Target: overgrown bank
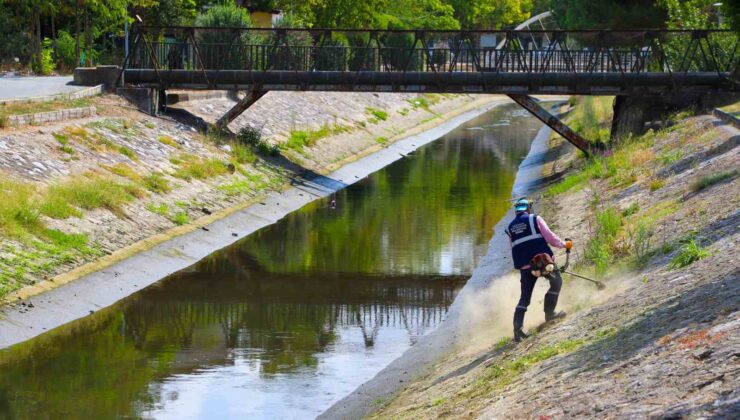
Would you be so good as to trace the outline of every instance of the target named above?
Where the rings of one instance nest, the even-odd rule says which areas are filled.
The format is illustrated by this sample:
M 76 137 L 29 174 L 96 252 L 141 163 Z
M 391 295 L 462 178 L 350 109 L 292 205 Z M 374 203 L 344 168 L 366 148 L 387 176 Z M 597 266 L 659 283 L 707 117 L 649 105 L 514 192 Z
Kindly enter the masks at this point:
M 375 130 L 383 130 L 388 133 L 385 143 L 444 120 L 444 116 L 480 105 L 494 98 L 440 97 L 425 109 L 411 109 L 403 115 L 394 109 L 411 108 L 411 95 L 391 95 L 382 100 L 369 95 L 355 99 L 355 107 L 337 108 L 323 120 L 292 121 L 290 131 L 270 123 L 268 116 L 252 110 L 249 117 L 263 121 L 259 131 L 246 132 L 232 140 L 202 136 L 190 128 L 170 120 L 152 118 L 134 111 L 114 96 L 90 99 L 99 110 L 100 117 L 59 124 L 17 129 L 10 127 L 0 131 L 0 170 L 4 171 L 0 187 L 8 199 L 0 202 L 0 298 L 30 285 L 32 293 L 53 287 L 56 276 L 142 241 L 152 246 L 152 238 L 171 232 L 175 234 L 199 227 L 201 218 L 212 220 L 216 213 L 252 204 L 269 191 L 282 189 L 307 169 L 322 173 L 358 156 L 382 148 Z M 303 109 L 290 105 L 281 111 L 300 116 L 314 114 L 319 107 L 324 111 L 333 107 L 318 95 L 299 102 Z M 341 144 L 347 135 L 360 140 L 350 148 L 332 148 L 327 143 Z M 300 145 L 289 143 L 297 131 L 310 134 L 310 140 Z M 329 129 L 329 120 L 343 121 L 342 130 Z M 377 118 L 369 130 L 359 123 Z M 319 158 L 313 158 L 320 147 L 328 147 Z M 382 112 L 395 114 L 381 119 Z M 303 163 L 309 159 L 313 162 L 309 168 Z M 375 106 L 375 114 L 367 110 Z
M 552 156 L 560 156 L 547 166 L 549 172 L 571 168 L 562 179 L 545 189 L 537 205 L 555 231 L 576 239 L 576 271 L 601 277 L 608 287 L 601 292 L 575 278 L 567 278 L 560 301 L 570 315 L 563 321 L 535 332 L 535 336 L 517 347 L 507 339 L 518 288 L 517 275 L 492 280 L 488 289 L 464 304 L 471 310 L 461 324 L 457 348 L 391 401 L 378 401 L 377 418 L 464 417 L 507 418 L 702 416 L 737 417 L 740 398 L 737 359 L 740 349 L 740 287 L 733 264 L 727 262 L 737 251 L 739 221 L 738 146 L 740 132 L 708 116 L 679 115 L 664 129 L 625 141 L 611 153 L 587 160 L 565 152 L 562 139 L 552 138 Z M 539 289 L 527 315 L 532 328 L 543 321 L 539 301 L 544 291 Z M 591 111 L 580 109 L 571 115 L 584 115 Z

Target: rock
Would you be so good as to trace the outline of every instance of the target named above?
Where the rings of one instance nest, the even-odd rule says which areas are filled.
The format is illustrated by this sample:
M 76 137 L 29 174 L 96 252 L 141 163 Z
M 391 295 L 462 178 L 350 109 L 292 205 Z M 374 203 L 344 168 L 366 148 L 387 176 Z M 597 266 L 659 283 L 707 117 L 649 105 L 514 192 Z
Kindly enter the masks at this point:
M 697 360 L 703 360 L 707 359 L 712 355 L 713 351 L 714 350 L 708 349 L 704 349 L 702 350 L 698 350 L 693 352 L 693 357 Z

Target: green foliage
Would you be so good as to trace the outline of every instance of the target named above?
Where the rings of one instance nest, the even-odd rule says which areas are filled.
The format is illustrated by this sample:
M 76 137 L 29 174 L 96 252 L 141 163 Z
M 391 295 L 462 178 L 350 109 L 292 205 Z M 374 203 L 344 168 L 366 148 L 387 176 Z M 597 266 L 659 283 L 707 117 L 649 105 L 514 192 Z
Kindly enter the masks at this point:
M 565 122 L 576 132 L 589 141 L 594 143 L 607 144 L 609 141 L 613 109 L 612 105 L 613 101 L 613 97 L 598 97 L 588 96 L 586 97 L 580 97 L 576 100 L 576 104 L 571 114 L 566 117 Z
M 685 267 L 697 261 L 710 255 L 709 251 L 694 239 L 691 239 L 687 244 L 683 245 L 677 254 L 671 261 L 669 267 L 672 269 L 676 269 Z
M 251 27 L 251 19 L 248 10 L 233 3 L 226 3 L 224 4 L 218 4 L 208 9 L 206 13 L 198 16 L 195 20 L 195 26 L 218 27 Z M 233 34 L 206 34 L 202 34 L 204 42 L 223 42 L 227 39 L 210 38 L 213 37 L 223 37 L 230 38 Z
M 34 72 L 41 75 L 49 75 L 54 71 L 56 67 L 54 62 L 53 53 L 52 43 L 50 39 L 44 37 L 40 58 L 40 62 L 38 57 L 34 57 L 32 61 L 31 66 Z
M 653 192 L 660 189 L 664 187 L 664 181 L 661 179 L 654 179 L 649 183 L 649 188 L 650 192 Z
M 176 213 L 170 217 L 170 220 L 174 223 L 179 226 L 187 224 L 190 220 L 188 215 L 187 214 L 187 213 L 181 211 Z
M 500 28 L 504 26 L 512 26 L 518 23 L 522 22 L 528 18 L 532 9 L 532 0 L 502 0 L 498 1 L 486 0 L 446 0 L 454 9 L 455 16 L 458 20 L 462 28 Z
M 257 157 L 252 149 L 239 143 L 234 143 L 230 145 L 231 149 L 231 154 L 238 163 L 243 164 L 250 163 L 254 163 L 257 159 Z
M 151 203 L 149 203 L 144 207 L 148 210 L 156 214 L 167 217 L 169 213 L 169 207 L 164 203 L 157 204 Z
M 187 180 L 195 179 L 202 180 L 229 173 L 229 169 L 225 163 L 219 159 L 211 158 L 212 159 L 190 160 L 183 162 L 181 167 L 174 174 L 175 177 Z
M 630 238 L 631 242 L 630 245 L 633 261 L 633 265 L 638 268 L 642 268 L 646 266 L 650 256 L 650 241 L 653 234 L 653 231 L 647 227 L 645 223 L 640 222 L 634 230 L 635 231 L 630 231 Z
M 725 171 L 707 176 L 705 176 L 691 184 L 691 191 L 695 192 L 699 192 L 714 185 L 722 182 L 726 180 L 731 179 L 737 176 L 739 171 L 737 170 L 733 170 L 729 171 Z
M 585 259 L 594 265 L 598 276 L 605 274 L 610 264 L 614 259 L 614 251 L 613 246 L 617 235 L 622 225 L 622 216 L 615 208 L 611 207 L 596 214 L 596 224 L 592 236 L 586 245 L 585 255 Z
M 655 0 L 633 0 L 629 1 L 617 0 L 549 0 L 549 6 L 555 13 L 559 26 L 564 29 L 618 29 L 663 27 L 666 19 L 665 9 L 657 6 Z
M 639 212 L 640 207 L 638 202 L 636 201 L 626 208 L 621 212 L 622 217 L 626 218 Z
M 41 212 L 52 218 L 64 218 L 74 215 L 80 215 L 76 208 L 91 210 L 105 208 L 117 214 L 121 215 L 123 205 L 145 195 L 143 190 L 135 184 L 129 183 L 122 183 L 98 174 L 87 174 L 86 176 L 70 180 L 66 182 L 53 185 L 48 188 L 45 201 L 41 207 Z
M 70 33 L 64 30 L 60 30 L 57 34 L 55 56 L 54 55 L 57 65 L 61 68 L 67 70 L 73 70 L 76 66 L 75 39 Z
M 154 193 L 160 194 L 164 194 L 170 192 L 172 188 L 166 178 L 162 174 L 158 173 L 151 173 L 143 178 L 142 181 L 143 186 L 148 190 Z
M 291 130 L 288 141 L 284 145 L 284 147 L 296 150 L 300 150 L 304 147 L 309 147 L 314 145 L 319 139 L 348 131 L 347 127 L 336 125 L 331 127 L 329 124 L 325 124 L 316 130 Z
M 375 139 L 376 143 L 383 145 L 387 144 L 388 142 L 388 138 L 384 137 L 380 136 L 382 137 L 378 137 Z
M 656 4 L 665 9 L 668 15 L 667 22 L 668 27 L 674 29 L 700 29 L 717 27 L 716 13 L 720 10 L 714 6 L 716 0 L 657 0 Z
M 388 116 L 387 112 L 376 108 L 370 107 L 369 107 L 365 110 L 379 120 L 383 121 L 387 120 Z

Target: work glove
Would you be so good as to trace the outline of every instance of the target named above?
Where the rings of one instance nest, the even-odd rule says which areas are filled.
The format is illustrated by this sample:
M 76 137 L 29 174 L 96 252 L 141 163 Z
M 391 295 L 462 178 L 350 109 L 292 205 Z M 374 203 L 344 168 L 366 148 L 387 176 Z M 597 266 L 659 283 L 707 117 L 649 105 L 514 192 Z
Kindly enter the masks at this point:
M 569 251 L 570 251 L 573 245 L 573 243 L 571 239 L 567 238 L 565 240 L 565 249 Z

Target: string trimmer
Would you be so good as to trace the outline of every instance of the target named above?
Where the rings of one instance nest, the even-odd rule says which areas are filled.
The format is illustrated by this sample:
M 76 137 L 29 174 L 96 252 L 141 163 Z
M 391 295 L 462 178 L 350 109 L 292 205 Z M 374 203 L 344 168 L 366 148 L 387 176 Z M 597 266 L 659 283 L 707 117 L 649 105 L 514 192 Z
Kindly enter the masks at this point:
M 606 286 L 601 282 L 566 270 L 569 266 L 570 250 L 571 243 L 569 239 L 565 240 L 569 244 L 566 248 L 566 262 L 562 267 L 558 268 L 551 256 L 545 253 L 536 255 L 530 262 L 532 273 L 535 277 L 547 276 L 550 273 L 557 270 L 562 273 L 568 274 L 581 279 L 586 280 L 595 284 L 598 290 L 603 290 Z

